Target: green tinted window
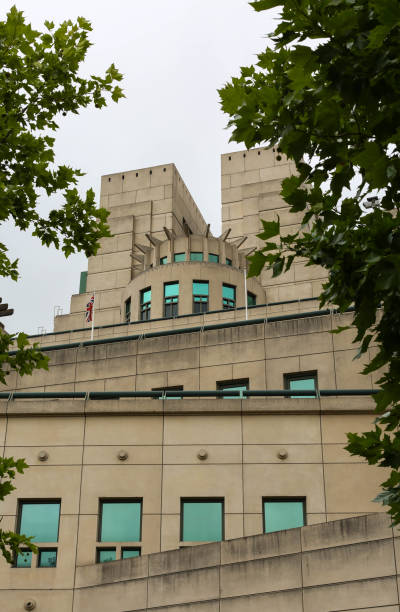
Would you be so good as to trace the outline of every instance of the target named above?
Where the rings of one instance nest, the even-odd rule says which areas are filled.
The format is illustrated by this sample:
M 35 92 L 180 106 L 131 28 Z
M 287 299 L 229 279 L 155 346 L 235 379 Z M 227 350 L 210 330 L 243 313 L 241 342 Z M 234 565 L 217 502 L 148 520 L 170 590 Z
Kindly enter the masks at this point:
M 256 295 L 252 293 L 248 292 L 247 295 L 247 302 L 248 306 L 255 306 L 256 304 Z
M 160 265 L 164 265 L 168 263 L 168 259 L 167 256 L 165 256 L 160 258 Z
M 292 390 L 300 391 L 304 390 L 307 391 L 311 390 L 315 390 L 315 377 L 309 377 L 307 378 L 301 378 L 289 379 L 289 389 Z M 292 397 L 301 398 L 314 398 L 316 395 L 297 395 Z
M 191 252 L 190 255 L 190 261 L 203 261 L 203 253 L 201 252 Z
M 193 281 L 193 295 L 202 296 L 208 296 L 209 294 L 209 285 L 208 281 Z
M 232 260 L 230 258 L 226 258 L 226 265 L 232 266 Z
M 235 300 L 235 287 L 228 285 L 223 284 L 223 298 L 225 298 L 231 300 Z
M 58 535 L 60 508 L 60 502 L 49 502 L 37 503 L 23 502 L 21 508 L 19 532 L 28 536 L 33 536 L 33 542 L 58 542 Z
M 217 254 L 209 253 L 208 256 L 208 261 L 210 262 L 219 263 L 219 255 Z
M 172 283 L 168 283 L 164 284 L 164 297 L 171 297 L 178 296 L 179 294 L 179 282 L 176 282 Z
M 304 501 L 295 500 L 279 501 L 270 500 L 268 501 L 264 501 L 264 518 L 265 532 L 267 533 L 304 526 Z
M 146 288 L 140 292 L 141 302 L 141 304 L 145 304 L 146 303 L 151 302 L 151 288 Z
M 39 561 L 38 566 L 41 567 L 56 567 L 57 563 L 57 550 L 53 549 L 55 550 L 40 550 L 39 553 Z
M 115 548 L 113 549 L 98 549 L 97 554 L 97 561 L 100 563 L 117 560 L 116 559 L 116 550 Z
M 218 541 L 222 540 L 223 534 L 223 501 L 188 501 L 182 503 L 182 541 L 194 541 L 198 542 L 213 541 Z
M 100 537 L 100 541 L 107 542 L 139 541 L 141 537 L 141 502 L 121 501 L 117 502 L 102 502 L 101 520 Z
M 174 256 L 174 261 L 176 262 L 180 262 L 185 261 L 186 257 L 186 254 L 184 253 L 175 253 Z
M 246 382 L 244 381 L 239 383 L 233 384 L 227 383 L 218 383 L 216 387 L 221 390 L 231 391 L 229 390 L 238 391 L 244 391 L 248 389 L 249 387 L 248 381 Z M 238 395 L 231 395 L 228 393 L 223 395 L 223 399 L 238 399 L 241 397 Z
M 140 549 L 136 548 L 137 549 L 133 549 L 125 548 L 126 549 L 122 549 L 122 559 L 133 558 L 131 557 L 136 557 L 140 556 Z
M 31 568 L 32 558 L 32 551 L 28 550 L 19 553 L 17 556 L 15 565 L 19 568 L 27 567 Z
M 86 292 L 87 285 L 87 281 L 88 271 L 84 271 L 80 273 L 80 280 L 79 293 L 81 294 Z

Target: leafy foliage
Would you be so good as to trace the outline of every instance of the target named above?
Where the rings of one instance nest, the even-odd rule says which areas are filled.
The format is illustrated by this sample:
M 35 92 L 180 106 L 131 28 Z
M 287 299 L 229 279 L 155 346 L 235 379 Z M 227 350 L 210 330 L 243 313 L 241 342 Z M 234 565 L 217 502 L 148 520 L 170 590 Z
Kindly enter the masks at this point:
M 281 194 L 290 207 L 291 212 L 304 212 L 302 228 L 293 235 L 279 238 L 279 224 L 264 222 L 264 231 L 258 237 L 266 243 L 251 258 L 250 275 L 258 275 L 265 265 L 276 275 L 289 269 L 295 256 L 306 258 L 308 265 L 321 265 L 329 272 L 321 296 L 321 306 L 329 302 L 337 305 L 342 313 L 353 303 L 355 310 L 354 323 L 361 355 L 374 343 L 375 356 L 364 370 L 365 375 L 382 370 L 379 380 L 381 390 L 376 396 L 376 429 L 361 435 L 349 434 L 348 451 L 380 466 L 393 468 L 377 499 L 387 505 L 394 523 L 400 523 L 400 352 L 400 226 L 399 205 L 400 183 L 400 2 L 394 0 L 259 0 L 250 4 L 259 12 L 281 5 L 281 19 L 271 37 L 273 46 L 259 54 L 257 66 L 246 67 L 219 92 L 223 109 L 230 117 L 229 126 L 233 127 L 232 140 L 245 143 L 248 148 L 258 144 L 276 147 L 278 154 L 284 154 L 296 164 L 297 175 L 283 180 Z M 369 206 L 368 198 L 379 195 L 376 206 Z
M 0 60 L 2 68 L 0 72 L 0 223 L 11 220 L 21 231 L 32 230 L 45 246 L 53 245 L 67 256 L 81 250 L 88 256 L 97 253 L 100 238 L 111 235 L 107 223 L 108 211 L 96 207 L 94 191 L 90 188 L 82 199 L 75 185 L 83 172 L 66 165 L 55 165 L 54 138 L 52 134 L 58 129 L 58 117 L 77 112 L 93 103 L 97 109 L 106 106 L 106 96 L 117 102 L 124 94 L 118 84 L 123 77 L 112 63 L 103 76 L 82 77 L 78 72 L 91 44 L 87 35 L 92 30 L 90 22 L 80 16 L 75 24 L 69 20 L 57 27 L 50 21 L 45 21 L 45 32 L 38 32 L 26 23 L 23 14 L 14 6 L 0 24 Z M 48 369 L 48 358 L 41 354 L 36 345 L 30 345 L 26 334 L 10 335 L 0 330 L 0 383 L 5 383 L 8 374 L 15 371 L 20 376 L 30 374 L 37 368 Z M 27 466 L 23 459 L 0 458 L 0 501 L 14 489 L 12 482 L 16 470 L 22 473 Z M 25 536 L 0 530 L 0 551 L 9 563 L 22 545 L 36 552 L 36 547 Z M 0 243 L 0 276 L 18 279 L 18 260 L 10 261 L 6 244 Z M 59 194 L 61 205 L 50 212 L 46 218 L 39 215 L 38 206 L 41 196 Z M 10 353 L 10 347 L 17 349 Z
M 31 541 L 33 537 L 28 537 L 22 534 L 17 534 L 11 531 L 5 531 L 0 528 L 0 551 L 7 562 L 11 564 L 14 560 L 21 548 L 27 548 L 37 554 L 37 547 Z M 6 458 L 1 456 L 0 461 L 0 501 L 4 501 L 5 497 L 11 493 L 15 488 L 12 482 L 17 472 L 22 474 L 28 466 L 22 458 L 16 460 L 12 457 Z

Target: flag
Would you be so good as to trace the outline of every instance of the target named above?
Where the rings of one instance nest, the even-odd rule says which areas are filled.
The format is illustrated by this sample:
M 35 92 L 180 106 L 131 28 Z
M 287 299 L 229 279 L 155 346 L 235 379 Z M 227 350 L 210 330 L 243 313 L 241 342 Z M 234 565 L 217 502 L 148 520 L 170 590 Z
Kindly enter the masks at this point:
M 93 294 L 86 306 L 86 310 L 85 317 L 87 323 L 88 323 L 92 322 L 93 318 L 94 300 L 94 296 Z

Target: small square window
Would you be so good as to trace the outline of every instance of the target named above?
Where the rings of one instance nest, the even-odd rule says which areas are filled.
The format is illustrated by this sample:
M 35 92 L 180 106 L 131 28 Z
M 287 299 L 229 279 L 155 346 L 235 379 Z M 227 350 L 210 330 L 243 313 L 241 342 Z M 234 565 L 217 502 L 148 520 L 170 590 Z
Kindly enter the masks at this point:
M 256 295 L 250 292 L 247 292 L 247 303 L 248 307 L 251 307 L 256 305 Z
M 242 392 L 249 389 L 249 379 L 240 379 L 236 380 L 217 382 L 217 390 L 226 390 L 228 394 L 221 396 L 225 399 L 240 399 Z M 228 392 L 233 391 L 238 392 L 233 395 Z
M 284 388 L 299 392 L 302 391 L 317 391 L 317 373 L 315 370 L 310 372 L 303 372 L 291 374 L 284 374 Z M 288 397 L 295 398 L 315 398 L 317 393 L 311 394 L 306 393 L 303 395 L 292 395 Z
M 208 261 L 211 262 L 215 263 L 219 263 L 219 255 L 217 254 L 209 253 L 208 256 Z
M 32 563 L 32 551 L 27 549 L 23 549 L 17 556 L 15 562 L 15 567 L 20 568 L 30 568 Z
M 190 252 L 190 261 L 203 261 L 203 253 L 201 252 Z
M 57 549 L 40 549 L 39 554 L 38 567 L 44 568 L 45 567 L 56 567 L 57 563 Z
M 136 542 L 141 540 L 141 520 L 142 504 L 140 500 L 100 500 L 100 507 L 99 534 L 99 541 L 104 542 Z
M 299 527 L 302 527 L 305 523 L 305 498 L 263 498 L 263 505 L 264 532 L 267 533 Z
M 97 563 L 102 563 L 116 560 L 116 549 L 114 548 L 98 548 L 97 551 Z
M 180 395 L 174 395 L 174 391 L 183 391 L 183 386 L 169 386 L 171 387 L 154 388 L 151 390 L 156 391 L 160 391 L 164 394 L 165 394 L 165 399 L 182 399 Z M 164 399 L 164 398 L 160 397 L 159 399 Z
M 164 257 L 161 257 L 159 261 L 160 265 L 164 265 L 168 263 L 168 257 L 166 256 L 162 256 Z
M 175 253 L 174 256 L 174 262 L 184 262 L 186 259 L 186 253 L 182 252 L 184 253 Z
M 223 284 L 222 289 L 222 301 L 223 309 L 234 309 L 236 305 L 236 287 L 228 284 Z
M 221 541 L 224 537 L 224 503 L 223 499 L 208 499 L 197 498 L 193 499 L 181 499 L 181 541 L 194 542 L 202 542 Z
M 226 265 L 231 266 L 232 266 L 232 259 L 228 258 L 226 258 Z
M 137 557 L 141 555 L 141 549 L 139 548 L 125 547 L 121 549 L 121 558 L 124 559 L 130 558 Z

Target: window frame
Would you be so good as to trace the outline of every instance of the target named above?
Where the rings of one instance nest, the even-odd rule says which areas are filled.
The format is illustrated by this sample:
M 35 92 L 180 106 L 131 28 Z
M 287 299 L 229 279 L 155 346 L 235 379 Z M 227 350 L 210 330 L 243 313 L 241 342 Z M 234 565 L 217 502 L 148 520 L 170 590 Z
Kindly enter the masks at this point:
M 141 547 L 139 546 L 121 546 L 121 549 L 120 560 L 124 560 L 124 559 L 123 555 L 124 551 L 137 551 L 140 553 L 139 554 L 133 557 L 126 557 L 126 559 L 129 558 L 136 558 L 141 556 Z
M 140 503 L 140 522 L 139 533 L 140 539 L 133 541 L 126 540 L 126 542 L 142 542 L 143 516 L 143 498 L 137 497 L 132 498 L 122 497 L 100 497 L 99 500 L 98 516 L 97 537 L 97 545 L 102 544 L 101 535 L 102 527 L 103 505 L 105 503 Z M 104 542 L 106 549 L 108 542 Z M 109 543 L 114 544 L 114 541 Z
M 110 547 L 112 546 L 106 547 L 108 546 L 101 547 L 97 546 L 96 549 L 96 561 L 95 559 L 96 564 L 106 563 L 107 562 L 111 562 L 117 560 L 117 548 L 116 546 Z M 109 561 L 101 561 L 100 558 L 100 553 L 104 551 L 114 551 L 115 553 L 115 559 L 113 559 Z
M 275 503 L 284 502 L 301 502 L 303 505 L 303 526 L 307 526 L 307 500 L 306 496 L 262 496 L 262 506 L 263 528 L 263 534 L 272 533 L 276 533 L 276 531 L 270 532 L 266 532 L 265 515 L 265 503 L 271 502 Z M 288 527 L 288 529 L 300 528 L 298 527 Z
M 284 381 L 284 389 L 290 391 L 290 381 L 309 379 L 314 379 L 315 392 L 315 396 L 307 395 L 303 396 L 295 395 L 294 396 L 288 395 L 289 399 L 314 399 L 319 397 L 318 376 L 318 370 L 309 370 L 309 371 L 290 373 L 286 373 L 283 375 Z
M 152 300 L 151 289 L 151 285 L 140 290 L 139 301 L 139 321 L 147 321 L 151 319 L 151 306 Z M 150 290 L 150 300 L 146 302 L 143 302 L 143 297 L 145 292 Z
M 209 280 L 192 280 L 192 310 L 193 314 L 203 314 L 209 311 Z M 195 283 L 207 285 L 207 295 L 197 294 L 194 293 L 194 285 Z M 200 308 L 197 312 L 196 305 L 200 305 Z M 206 305 L 205 309 L 204 310 L 203 305 Z
M 35 498 L 31 499 L 27 498 L 21 498 L 17 500 L 17 508 L 15 532 L 20 535 L 23 507 L 24 504 L 38 505 L 47 504 L 58 504 L 59 506 L 58 524 L 57 533 L 57 540 L 53 542 L 42 542 L 38 541 L 33 543 L 38 547 L 38 552 L 36 555 L 36 565 L 33 564 L 34 554 L 31 550 L 23 547 L 22 552 L 31 552 L 31 564 L 28 568 L 39 567 L 40 555 L 40 550 L 55 550 L 57 554 L 56 564 L 53 569 L 57 566 L 59 542 L 61 511 L 62 498 L 42 498 L 44 499 Z M 18 555 L 15 555 L 13 562 L 13 568 L 22 569 L 27 569 L 17 565 L 17 559 Z
M 52 547 L 40 547 L 37 556 L 37 567 L 40 568 L 55 568 L 57 567 L 58 555 L 58 548 L 52 546 Z M 55 552 L 56 554 L 56 562 L 54 566 L 45 565 L 41 565 L 41 556 L 43 552 Z
M 225 541 L 225 497 L 180 497 L 180 544 L 184 543 L 184 548 L 188 542 L 199 542 L 199 544 L 204 544 L 208 542 L 215 542 L 208 540 L 204 541 L 188 540 L 183 540 L 184 524 L 184 503 L 214 503 L 216 502 L 221 503 L 221 540 L 216 540 L 216 542 L 221 541 Z

